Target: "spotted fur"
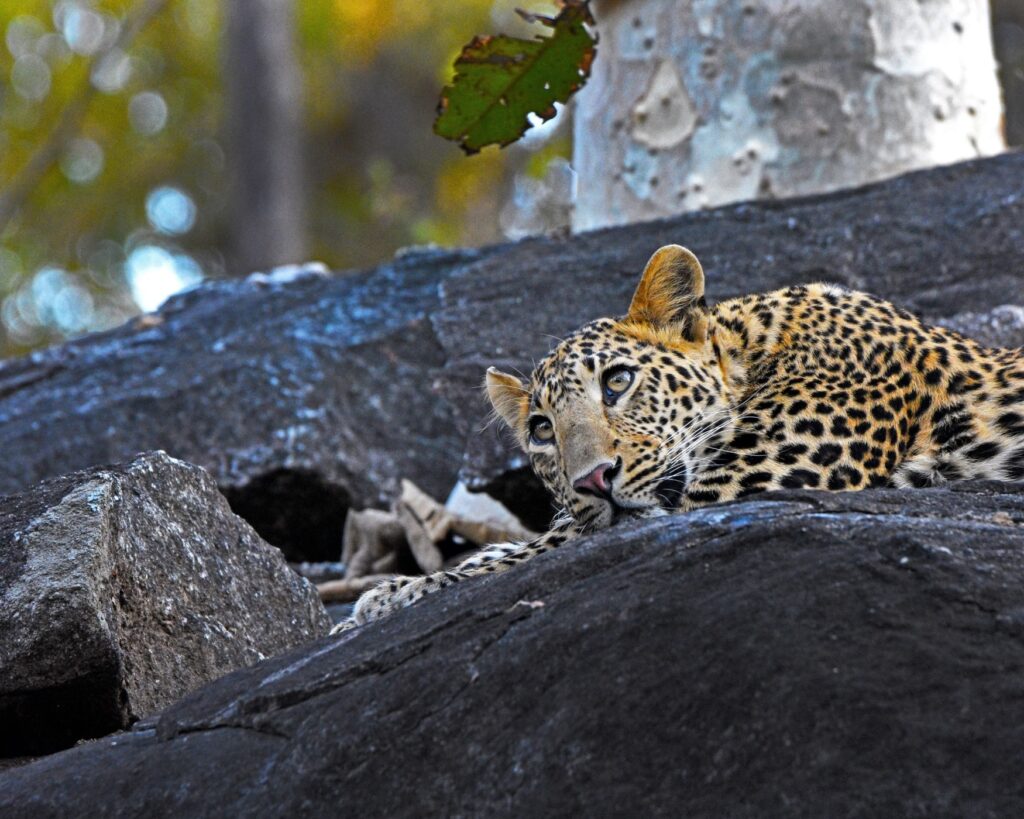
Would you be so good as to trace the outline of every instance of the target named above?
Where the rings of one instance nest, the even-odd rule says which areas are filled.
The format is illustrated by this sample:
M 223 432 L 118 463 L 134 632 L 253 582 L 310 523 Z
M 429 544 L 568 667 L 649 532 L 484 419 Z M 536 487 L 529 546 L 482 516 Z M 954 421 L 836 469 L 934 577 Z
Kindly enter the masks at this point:
M 676 513 L 769 490 L 802 487 L 836 491 L 878 486 L 924 487 L 967 478 L 1024 480 L 1024 355 L 1021 350 L 990 349 L 947 329 L 925 325 L 910 313 L 872 296 L 825 284 L 805 285 L 726 301 L 709 310 L 704 301 L 704 275 L 696 258 L 684 248 L 668 245 L 651 257 L 626 316 L 594 320 L 566 338 L 536 367 L 528 383 L 491 369 L 486 382 L 491 402 L 529 455 L 533 468 L 567 514 L 567 520 L 533 544 L 494 546 L 451 572 L 424 578 L 406 578 L 371 592 L 358 603 L 354 623 L 375 619 L 436 589 L 481 572 L 498 571 L 623 517 Z M 631 373 L 609 381 L 609 373 Z M 604 478 L 588 483 L 597 470 Z

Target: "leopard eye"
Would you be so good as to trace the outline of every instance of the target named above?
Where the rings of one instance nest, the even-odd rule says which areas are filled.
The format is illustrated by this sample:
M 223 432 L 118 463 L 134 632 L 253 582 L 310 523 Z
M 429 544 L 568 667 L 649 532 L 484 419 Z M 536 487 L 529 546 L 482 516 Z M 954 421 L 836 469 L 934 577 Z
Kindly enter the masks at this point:
M 535 444 L 544 445 L 551 443 L 554 438 L 554 432 L 552 424 L 548 419 L 541 416 L 535 416 L 529 421 L 530 438 Z
M 616 366 L 605 372 L 602 378 L 602 390 L 605 403 L 610 405 L 616 401 L 620 395 L 624 393 L 634 381 L 634 370 L 624 366 Z

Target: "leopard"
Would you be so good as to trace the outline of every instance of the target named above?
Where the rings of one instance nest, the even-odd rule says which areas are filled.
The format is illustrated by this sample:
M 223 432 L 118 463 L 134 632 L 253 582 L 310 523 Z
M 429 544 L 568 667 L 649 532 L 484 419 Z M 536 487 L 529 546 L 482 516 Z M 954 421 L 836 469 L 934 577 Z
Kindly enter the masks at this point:
M 966 479 L 1024 480 L 1024 349 L 992 349 L 949 329 L 927 324 L 913 314 L 875 296 L 827 283 L 802 284 L 707 305 L 704 270 L 694 253 L 680 245 L 666 245 L 649 258 L 624 316 L 595 319 L 559 341 L 526 380 L 491 367 L 484 388 L 496 415 L 507 426 L 562 512 L 548 531 L 531 541 L 489 545 L 453 568 L 422 577 L 398 577 L 364 593 L 336 633 L 380 619 L 450 585 L 478 576 L 500 572 L 625 519 L 677 514 L 774 490 L 799 489 L 850 491 L 874 487 L 923 488 Z

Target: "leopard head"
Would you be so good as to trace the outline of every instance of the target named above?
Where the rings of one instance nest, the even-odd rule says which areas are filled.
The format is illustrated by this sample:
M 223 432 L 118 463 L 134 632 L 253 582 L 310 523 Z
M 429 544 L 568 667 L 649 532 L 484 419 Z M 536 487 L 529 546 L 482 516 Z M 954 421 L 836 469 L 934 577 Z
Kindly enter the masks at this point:
M 736 422 L 718 349 L 710 336 L 711 317 L 704 299 L 704 273 L 696 257 L 684 247 L 673 245 L 660 248 L 648 262 L 625 317 L 597 319 L 568 336 L 536 366 L 528 383 L 492 368 L 487 371 L 486 390 L 496 413 L 511 429 L 531 461 L 532 467 L 560 504 L 582 528 L 600 528 L 612 524 L 620 515 L 653 516 L 676 509 L 692 478 L 714 458 Z

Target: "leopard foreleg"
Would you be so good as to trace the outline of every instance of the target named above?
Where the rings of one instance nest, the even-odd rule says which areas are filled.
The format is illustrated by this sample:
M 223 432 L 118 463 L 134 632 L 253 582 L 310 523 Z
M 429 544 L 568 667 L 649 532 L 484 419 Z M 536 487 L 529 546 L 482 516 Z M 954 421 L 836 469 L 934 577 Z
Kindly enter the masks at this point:
M 572 523 L 565 523 L 557 526 L 534 540 L 523 543 L 506 543 L 489 545 L 451 569 L 420 577 L 398 577 L 384 582 L 360 596 L 350 618 L 333 627 L 331 634 L 338 634 L 351 628 L 382 619 L 400 609 L 411 605 L 423 597 L 459 582 L 479 575 L 503 572 L 537 555 L 558 547 L 575 537 L 577 533 Z

